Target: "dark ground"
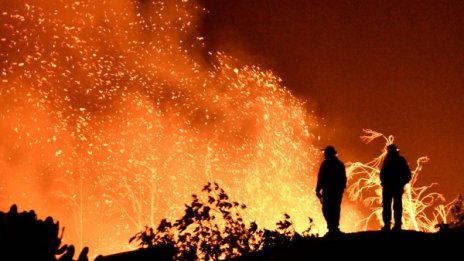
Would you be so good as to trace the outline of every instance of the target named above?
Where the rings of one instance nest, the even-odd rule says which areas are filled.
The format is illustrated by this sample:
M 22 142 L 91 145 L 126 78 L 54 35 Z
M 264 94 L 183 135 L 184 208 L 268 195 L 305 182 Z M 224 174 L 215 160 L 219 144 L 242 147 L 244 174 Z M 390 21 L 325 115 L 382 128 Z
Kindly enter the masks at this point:
M 464 229 L 440 232 L 438 233 L 430 233 L 411 231 L 388 232 L 372 231 L 343 234 L 335 237 L 324 237 L 304 238 L 296 239 L 292 243 L 285 245 L 271 248 L 235 259 L 233 261 L 264 260 L 268 261 L 281 260 L 289 261 L 292 260 L 334 260 L 343 258 L 345 260 L 429 260 L 461 260 L 464 253 Z M 169 249 L 142 249 L 142 250 L 120 253 L 112 255 L 98 257 L 94 261 L 161 260 L 170 260 Z

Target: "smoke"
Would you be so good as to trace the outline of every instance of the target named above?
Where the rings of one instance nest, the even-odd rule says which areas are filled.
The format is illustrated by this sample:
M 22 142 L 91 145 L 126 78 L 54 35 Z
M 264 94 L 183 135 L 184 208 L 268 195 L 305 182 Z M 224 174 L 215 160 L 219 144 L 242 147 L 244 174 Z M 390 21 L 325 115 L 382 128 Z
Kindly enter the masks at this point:
M 323 232 L 326 223 L 321 216 L 319 203 L 313 195 L 315 167 L 321 157 L 312 145 L 315 117 L 306 112 L 304 102 L 295 98 L 272 72 L 236 59 L 226 54 L 208 52 L 195 26 L 204 9 L 191 1 L 125 1 L 121 0 L 93 1 L 37 1 L 7 1 L 0 16 L 1 65 L 0 106 L 0 206 L 5 209 L 15 202 L 22 209 L 34 209 L 39 215 L 51 215 L 67 228 L 63 240 L 81 247 L 88 245 L 94 253 L 105 254 L 123 251 L 129 247 L 127 240 L 146 225 L 154 226 L 163 217 L 174 219 L 181 216 L 183 204 L 208 181 L 216 181 L 235 199 L 248 205 L 247 216 L 259 224 L 273 228 L 284 212 L 290 213 L 299 231 L 307 227 L 307 218 L 312 217 Z

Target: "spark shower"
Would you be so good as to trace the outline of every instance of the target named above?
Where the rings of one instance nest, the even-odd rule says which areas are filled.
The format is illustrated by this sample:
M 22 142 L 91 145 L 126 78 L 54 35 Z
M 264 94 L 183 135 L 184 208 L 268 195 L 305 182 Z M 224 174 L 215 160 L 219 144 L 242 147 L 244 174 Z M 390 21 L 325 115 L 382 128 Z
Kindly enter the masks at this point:
M 0 45 L 1 64 L 0 111 L 0 206 L 5 209 L 15 202 L 20 209 L 34 209 L 40 215 L 51 215 L 65 227 L 64 242 L 90 247 L 93 252 L 104 254 L 122 251 L 128 248 L 128 239 L 145 225 L 153 226 L 164 217 L 175 218 L 180 216 L 184 203 L 208 181 L 218 182 L 235 199 L 248 205 L 246 215 L 262 226 L 273 227 L 285 211 L 291 215 L 298 231 L 306 228 L 309 215 L 325 231 L 319 203 L 314 195 L 315 169 L 321 156 L 311 143 L 314 138 L 311 131 L 317 124 L 316 118 L 305 110 L 304 102 L 295 98 L 272 72 L 236 59 L 224 53 L 212 53 L 205 49 L 203 39 L 196 31 L 197 18 L 205 11 L 194 2 L 186 0 L 167 2 L 109 0 L 103 1 L 62 1 L 9 1 L 2 3 Z
M 326 229 L 319 202 L 314 193 L 317 167 L 322 157 L 320 150 L 313 145 L 316 138 L 312 132 L 318 125 L 316 116 L 305 109 L 305 103 L 292 95 L 273 72 L 234 58 L 228 54 L 207 50 L 203 37 L 197 31 L 198 20 L 205 10 L 194 1 L 130 1 L 126 0 L 80 1 L 18 1 L 2 2 L 0 41 L 1 72 L 0 93 L 0 208 L 7 209 L 14 203 L 20 209 L 34 209 L 40 218 L 50 215 L 65 228 L 63 241 L 79 247 L 89 246 L 92 253 L 105 254 L 129 250 L 128 239 L 147 225 L 154 226 L 163 218 L 174 220 L 182 214 L 184 204 L 209 181 L 219 183 L 232 198 L 249 206 L 242 216 L 272 229 L 285 212 L 291 216 L 297 231 L 302 231 L 308 227 L 308 216 L 314 220 L 315 232 L 324 233 Z M 342 231 L 356 231 L 355 221 L 360 221 L 360 212 L 346 199 L 342 208 Z

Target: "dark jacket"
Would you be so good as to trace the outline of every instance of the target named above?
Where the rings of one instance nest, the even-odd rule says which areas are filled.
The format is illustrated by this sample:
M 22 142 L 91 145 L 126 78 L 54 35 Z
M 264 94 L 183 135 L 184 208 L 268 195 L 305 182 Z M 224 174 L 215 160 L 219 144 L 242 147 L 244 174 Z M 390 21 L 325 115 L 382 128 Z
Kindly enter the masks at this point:
M 316 193 L 322 189 L 322 194 L 342 194 L 346 186 L 347 180 L 345 166 L 338 158 L 334 157 L 330 158 L 324 160 L 321 164 L 318 175 L 318 179 L 316 189 Z
M 380 173 L 380 179 L 382 187 L 387 188 L 401 188 L 405 185 L 411 180 L 412 176 L 411 171 L 407 162 L 405 158 L 399 155 L 393 155 L 388 155 L 385 159 L 382 167 Z

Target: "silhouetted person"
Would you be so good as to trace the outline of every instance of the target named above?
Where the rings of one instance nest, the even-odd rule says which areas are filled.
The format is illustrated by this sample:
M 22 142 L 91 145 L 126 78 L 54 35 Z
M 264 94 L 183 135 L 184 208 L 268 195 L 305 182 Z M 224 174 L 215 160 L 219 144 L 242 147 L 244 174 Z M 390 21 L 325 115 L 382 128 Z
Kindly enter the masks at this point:
M 317 180 L 316 193 L 322 204 L 322 212 L 327 224 L 328 231 L 328 235 L 336 234 L 340 233 L 339 225 L 342 197 L 345 189 L 347 180 L 345 166 L 337 157 L 337 152 L 333 146 L 327 146 L 324 150 L 324 159 L 320 166 Z
M 392 144 L 387 146 L 387 153 L 380 171 L 380 178 L 382 189 L 382 204 L 383 208 L 382 215 L 384 226 L 381 230 L 389 231 L 391 226 L 392 206 L 392 202 L 393 200 L 394 222 L 393 230 L 401 230 L 402 220 L 402 197 L 404 190 L 404 186 L 412 179 L 411 171 L 405 158 L 400 155 L 396 145 Z

